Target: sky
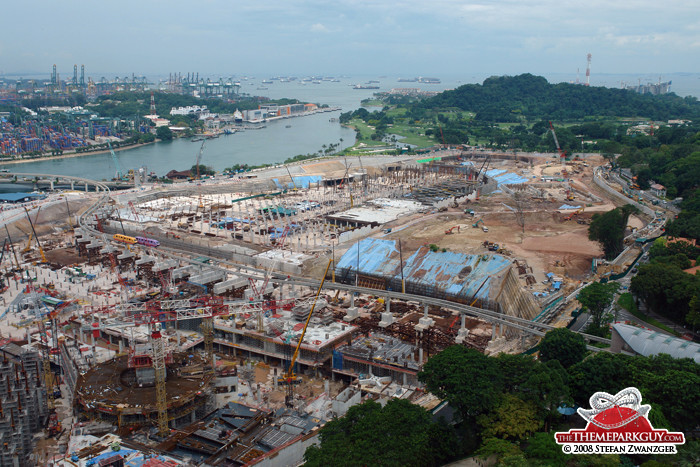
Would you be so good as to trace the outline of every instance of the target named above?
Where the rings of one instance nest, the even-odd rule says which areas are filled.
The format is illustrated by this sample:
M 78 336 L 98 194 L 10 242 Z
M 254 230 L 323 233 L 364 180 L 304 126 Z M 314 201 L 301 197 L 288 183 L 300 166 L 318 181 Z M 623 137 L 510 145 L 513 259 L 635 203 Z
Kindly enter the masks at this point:
M 119 0 L 82 1 L 26 0 L 3 4 L 3 27 L 0 33 L 0 73 L 49 73 L 54 62 L 63 78 L 72 74 L 73 64 L 85 64 L 87 76 L 166 75 L 171 72 L 229 75 L 358 75 L 457 76 L 468 73 L 511 74 L 579 73 L 583 79 L 587 54 L 592 53 L 592 73 L 649 73 L 700 72 L 700 0 L 509 0 L 345 0 L 323 1 L 270 0 Z

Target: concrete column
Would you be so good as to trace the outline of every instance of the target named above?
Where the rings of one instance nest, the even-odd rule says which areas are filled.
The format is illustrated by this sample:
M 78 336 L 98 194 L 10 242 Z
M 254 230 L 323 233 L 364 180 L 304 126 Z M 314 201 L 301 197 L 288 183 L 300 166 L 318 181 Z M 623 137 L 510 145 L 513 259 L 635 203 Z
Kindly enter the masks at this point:
M 423 348 L 421 347 L 419 347 L 419 359 L 418 363 L 421 364 L 423 363 Z
M 496 323 L 492 323 L 492 338 L 493 340 L 496 336 Z
M 428 315 L 429 305 L 427 304 L 425 304 L 424 309 L 424 317 L 426 317 L 427 319 Z
M 87 182 L 86 181 L 84 185 L 85 189 L 85 192 L 88 192 L 88 188 L 89 186 Z
M 466 315 L 464 314 L 462 314 L 461 319 L 461 328 L 464 329 L 466 325 Z
M 387 296 L 385 301 L 386 307 L 386 312 L 389 313 L 390 313 L 390 298 L 388 297 Z
M 71 180 L 70 182 L 71 190 L 74 190 L 75 189 L 75 185 L 74 181 Z
M 53 191 L 54 189 L 54 181 L 52 181 L 54 180 L 50 181 L 50 190 Z
M 403 385 L 406 386 L 407 384 L 407 374 L 405 373 L 403 373 Z
M 350 292 L 350 307 L 354 307 L 355 306 L 354 303 L 355 296 L 354 292 Z

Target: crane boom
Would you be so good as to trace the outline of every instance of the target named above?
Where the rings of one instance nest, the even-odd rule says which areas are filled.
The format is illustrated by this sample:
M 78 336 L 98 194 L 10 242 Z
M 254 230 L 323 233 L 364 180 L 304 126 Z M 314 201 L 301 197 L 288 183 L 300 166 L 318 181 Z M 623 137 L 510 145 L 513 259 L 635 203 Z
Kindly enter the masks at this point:
M 299 382 L 294 373 L 294 367 L 305 335 L 319 296 L 326 279 L 328 271 L 333 260 L 331 259 L 328 263 L 324 273 L 323 277 L 316 294 L 310 311 L 305 321 L 301 336 L 299 338 L 290 362 L 288 369 L 278 381 L 279 384 L 287 385 L 287 391 L 286 404 L 291 406 L 293 395 L 293 386 Z
M 205 146 L 206 140 L 204 140 L 196 157 L 195 161 L 196 179 L 200 179 L 200 164 L 203 152 Z
M 108 145 L 112 159 L 115 165 L 116 172 L 115 177 L 116 180 L 121 180 L 123 176 L 123 173 L 117 157 L 113 149 L 110 141 L 108 141 Z
M 562 165 L 565 165 L 566 157 L 566 153 L 561 148 L 557 137 L 552 123 L 553 122 L 549 121 L 549 126 L 555 142 L 556 148 L 559 154 Z
M 29 212 L 25 206 L 24 208 L 31 227 L 33 235 L 35 239 L 42 259 L 42 263 L 46 263 L 48 262 L 45 255 L 44 251 L 42 247 L 39 239 L 34 228 L 34 226 L 30 216 Z M 37 219 L 38 217 L 39 211 L 41 207 L 40 205 L 39 210 L 37 210 Z

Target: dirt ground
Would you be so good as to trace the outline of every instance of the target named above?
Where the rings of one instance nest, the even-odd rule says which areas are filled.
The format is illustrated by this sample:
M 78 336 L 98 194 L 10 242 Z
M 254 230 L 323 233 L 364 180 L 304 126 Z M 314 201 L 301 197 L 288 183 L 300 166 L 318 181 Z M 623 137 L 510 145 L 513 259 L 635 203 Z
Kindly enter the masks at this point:
M 87 258 L 78 256 L 74 248 L 61 248 L 48 251 L 45 251 L 45 255 L 48 261 L 52 263 L 60 264 L 64 266 L 83 263 L 87 261 Z
M 394 230 L 389 234 L 378 234 L 374 237 L 396 240 L 400 239 L 405 250 L 414 250 L 424 245 L 435 244 L 441 248 L 471 254 L 481 254 L 489 251 L 483 245 L 484 241 L 496 243 L 514 258 L 523 259 L 532 267 L 536 280 L 540 280 L 557 265 L 563 266 L 566 274 L 572 278 L 579 279 L 589 273 L 592 259 L 603 254 L 597 243 L 588 240 L 588 224 L 593 213 L 611 210 L 616 206 L 608 201 L 593 203 L 585 199 L 565 200 L 565 190 L 554 188 L 547 193 L 548 198 L 544 200 L 528 197 L 521 208 L 524 220 L 524 228 L 518 223 L 515 212 L 508 208 L 514 206 L 513 198 L 505 193 L 497 193 L 482 197 L 477 201 L 450 208 L 445 212 L 404 218 L 390 226 Z M 591 161 L 591 167 L 583 168 L 581 173 L 571 175 L 578 190 L 588 191 L 595 161 Z M 584 211 L 568 221 L 563 219 L 574 211 L 558 212 L 561 204 L 584 205 Z M 553 170 L 560 170 L 560 165 L 534 166 L 531 173 L 547 173 Z M 631 218 L 630 225 L 636 227 L 643 224 L 641 219 Z M 475 217 L 464 213 L 464 208 L 475 210 Z M 471 226 L 480 219 L 484 222 L 476 228 Z M 488 233 L 482 230 L 482 224 L 488 228 Z M 453 227 L 452 234 L 445 232 Z M 503 167 L 513 171 L 515 167 Z

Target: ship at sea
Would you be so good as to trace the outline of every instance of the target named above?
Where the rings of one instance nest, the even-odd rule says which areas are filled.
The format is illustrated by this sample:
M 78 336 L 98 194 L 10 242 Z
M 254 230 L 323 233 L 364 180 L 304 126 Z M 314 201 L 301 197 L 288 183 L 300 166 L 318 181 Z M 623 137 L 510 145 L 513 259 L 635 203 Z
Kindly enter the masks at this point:
M 661 83 L 660 79 L 658 83 L 649 83 L 643 86 L 640 82 L 637 86 L 631 85 L 627 85 L 623 84 L 623 87 L 628 90 L 633 91 L 640 94 L 647 94 L 658 95 L 665 94 L 671 92 L 671 87 L 672 81 L 662 82 Z
M 441 80 L 437 78 L 427 77 L 418 77 L 416 78 L 400 78 L 399 77 L 398 82 L 417 82 L 427 84 L 440 84 Z
M 366 89 L 380 89 L 380 87 L 379 86 L 371 85 L 362 85 L 358 84 L 353 86 L 353 89 L 357 89 L 361 90 Z

